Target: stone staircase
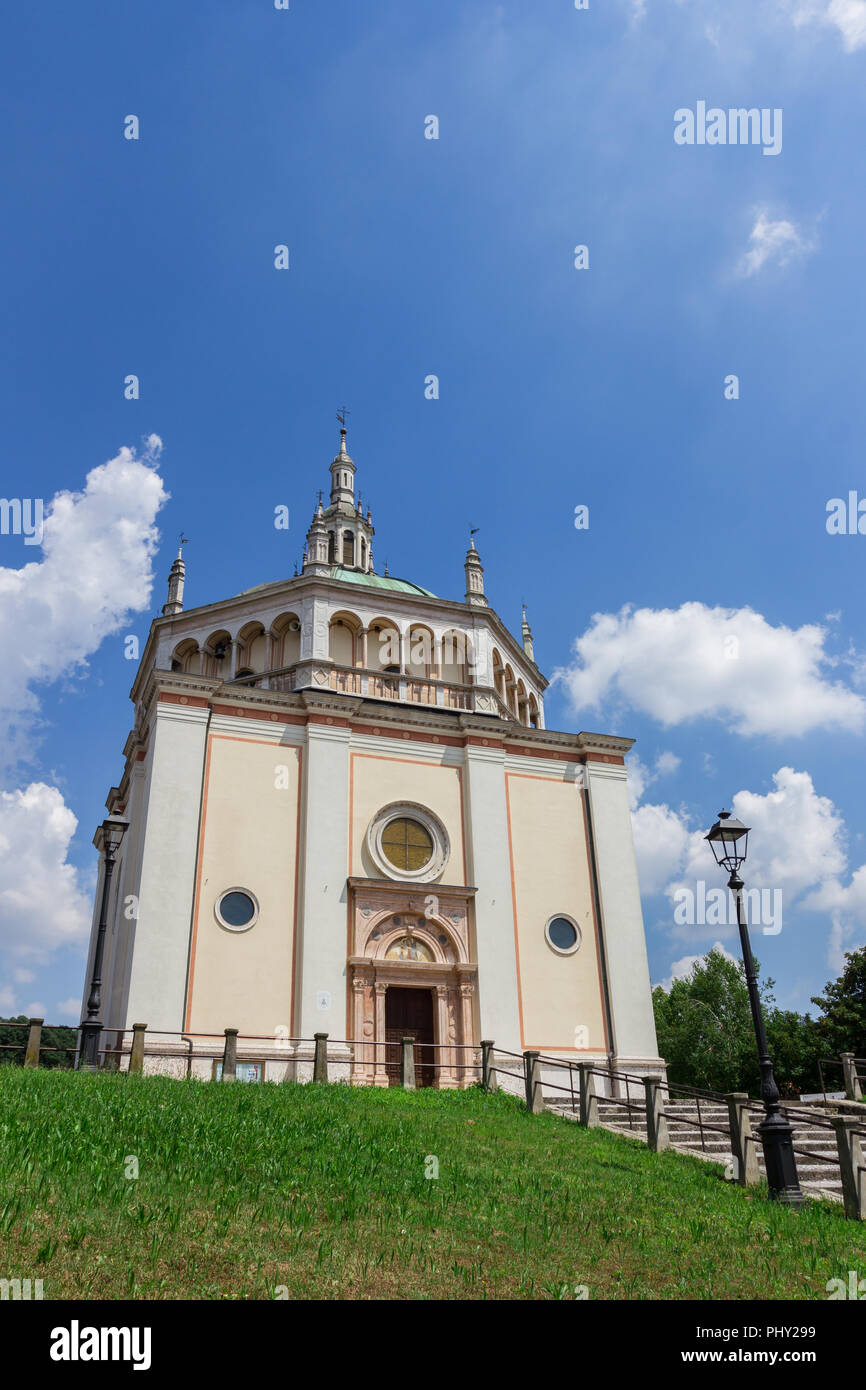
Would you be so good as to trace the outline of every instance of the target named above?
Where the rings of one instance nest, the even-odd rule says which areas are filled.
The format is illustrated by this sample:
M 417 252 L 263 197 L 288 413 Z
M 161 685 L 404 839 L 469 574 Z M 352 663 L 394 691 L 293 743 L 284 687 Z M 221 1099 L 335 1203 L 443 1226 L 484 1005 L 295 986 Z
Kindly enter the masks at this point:
M 666 1113 L 671 1147 L 678 1151 L 697 1155 L 726 1165 L 732 1159 L 727 1105 L 723 1102 L 701 1099 L 699 1110 L 695 1099 L 673 1099 L 666 1102 Z M 842 1184 L 834 1131 L 817 1124 L 812 1124 L 799 1112 L 791 1118 L 794 1131 L 794 1146 L 800 1185 L 805 1195 L 842 1201 Z M 647 1131 L 643 1101 L 633 1097 L 630 1110 L 622 1101 L 598 1097 L 599 1116 L 602 1127 L 647 1142 Z M 573 1114 L 570 1100 L 557 1097 L 545 1100 L 548 1109 L 567 1118 L 577 1119 L 577 1110 Z M 755 1139 L 760 1174 L 765 1177 L 764 1158 L 760 1141 Z M 753 1111 L 751 1115 L 753 1134 L 761 1116 Z M 825 1118 L 823 1111 L 815 1113 Z

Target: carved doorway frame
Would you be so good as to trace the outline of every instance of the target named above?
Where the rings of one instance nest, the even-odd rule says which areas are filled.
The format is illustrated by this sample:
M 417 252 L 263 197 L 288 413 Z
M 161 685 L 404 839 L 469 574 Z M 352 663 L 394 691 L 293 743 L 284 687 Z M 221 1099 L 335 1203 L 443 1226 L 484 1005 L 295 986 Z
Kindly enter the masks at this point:
M 472 956 L 470 915 L 475 889 L 467 886 L 413 885 L 387 880 L 349 878 L 349 953 L 347 963 L 349 990 L 349 1037 L 356 1042 L 351 1072 L 353 1084 L 387 1086 L 385 1000 L 389 986 L 433 989 L 434 995 L 434 1056 L 436 1063 L 435 1085 L 443 1090 L 471 1085 L 480 1077 L 480 1049 L 477 1035 L 477 965 Z M 420 959 L 394 959 L 399 942 L 411 937 Z

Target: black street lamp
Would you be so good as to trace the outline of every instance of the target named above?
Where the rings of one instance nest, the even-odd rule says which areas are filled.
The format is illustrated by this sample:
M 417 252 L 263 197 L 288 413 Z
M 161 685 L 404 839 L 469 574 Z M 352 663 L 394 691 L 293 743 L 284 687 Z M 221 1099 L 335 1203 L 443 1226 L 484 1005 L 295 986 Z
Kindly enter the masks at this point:
M 760 1091 L 766 1114 L 757 1128 L 762 1144 L 771 1199 L 798 1207 L 804 1200 L 799 1184 L 793 1145 L 793 1130 L 787 1119 L 781 1114 L 778 1090 L 769 1053 L 748 929 L 742 900 L 743 882 L 739 874 L 739 866 L 745 861 L 749 828 L 723 810 L 719 814 L 719 818 L 705 838 L 709 842 L 717 863 L 729 872 L 728 887 L 735 897 L 740 938 L 751 1012 L 756 1039 L 761 1080 Z
M 98 930 L 86 1016 L 80 1023 L 81 1039 L 80 1064 L 84 1069 L 93 1070 L 97 1069 L 99 1040 L 103 1025 L 99 1018 L 101 1007 L 102 970 L 109 898 L 116 855 L 129 824 L 125 816 L 111 815 L 97 828 L 93 843 L 104 855 L 104 871 Z

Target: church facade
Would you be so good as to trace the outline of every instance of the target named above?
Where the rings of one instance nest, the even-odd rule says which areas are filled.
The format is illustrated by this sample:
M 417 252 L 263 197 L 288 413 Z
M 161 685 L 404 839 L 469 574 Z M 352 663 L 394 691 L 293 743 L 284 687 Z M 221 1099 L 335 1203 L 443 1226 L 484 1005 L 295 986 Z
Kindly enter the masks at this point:
M 131 693 L 135 711 L 122 777 L 106 804 L 129 821 L 112 879 L 102 972 L 102 1046 L 127 1051 L 133 1022 L 144 1022 L 169 1059 L 204 1056 L 227 1027 L 240 1031 L 239 1056 L 256 1059 L 259 1074 L 276 1079 L 311 1056 L 313 1034 L 325 1032 L 345 1079 L 382 1086 L 393 1080 L 396 1039 L 414 1036 L 419 1080 L 447 1088 L 474 1082 L 482 1038 L 509 1054 L 532 1048 L 558 1057 L 595 1060 L 631 1071 L 659 1070 L 648 969 L 626 785 L 627 738 L 547 730 L 544 715 L 545 678 L 536 664 L 526 613 L 517 640 L 487 602 L 480 556 L 470 540 L 463 601 L 446 599 L 374 568 L 372 516 L 360 506 L 344 427 L 331 473 L 330 502 L 315 509 L 300 574 L 200 607 L 184 609 L 185 565 L 180 551 L 170 573 L 168 601 L 152 626 Z M 96 945 L 104 863 L 97 888 L 88 982 Z

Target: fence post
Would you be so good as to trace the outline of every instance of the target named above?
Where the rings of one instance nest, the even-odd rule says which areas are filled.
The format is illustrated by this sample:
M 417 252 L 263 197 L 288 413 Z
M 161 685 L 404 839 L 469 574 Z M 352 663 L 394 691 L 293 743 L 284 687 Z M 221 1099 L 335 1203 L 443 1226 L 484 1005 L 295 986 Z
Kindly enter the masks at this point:
M 401 1085 L 406 1089 L 416 1089 L 414 1049 L 414 1037 L 402 1037 L 401 1042 Z
M 662 1076 L 657 1074 L 645 1076 L 643 1080 L 646 1096 L 647 1141 L 649 1148 L 657 1153 L 670 1147 L 668 1129 L 661 1089 Z
M 133 1037 L 131 1047 L 128 1074 L 142 1074 L 144 1067 L 144 1048 L 145 1040 L 144 1035 L 148 1025 L 136 1022 L 133 1026 Z
M 538 1051 L 525 1051 L 523 1055 L 524 1059 L 524 1068 L 526 1099 L 527 1109 L 533 1114 L 539 1114 L 545 1111 Z
M 482 1088 L 488 1092 L 494 1092 L 498 1090 L 498 1077 L 494 1065 L 495 1059 L 493 1054 L 495 1043 L 491 1040 L 482 1040 L 481 1044 L 482 1054 Z
M 598 1099 L 595 1087 L 595 1073 L 586 1063 L 579 1063 L 580 1089 L 580 1103 L 579 1122 L 581 1126 L 589 1128 L 600 1127 Z
M 39 1056 L 41 1037 L 41 1030 L 44 1022 L 43 1018 L 29 1018 L 29 1031 L 25 1054 L 24 1067 L 29 1068 L 36 1068 L 39 1064 Z
M 748 1109 L 748 1094 L 744 1092 L 737 1092 L 727 1095 L 732 1157 L 736 1166 L 735 1180 L 741 1185 L 757 1185 L 760 1179 L 757 1152 Z
M 315 1047 L 313 1081 L 327 1083 L 328 1077 L 327 1042 L 328 1033 L 314 1033 Z
M 850 1052 L 842 1052 L 841 1059 L 843 1069 L 846 1098 L 851 1101 L 858 1101 L 862 1099 L 862 1092 L 860 1082 L 857 1075 L 854 1054 Z
M 222 1081 L 237 1081 L 237 1044 L 238 1030 L 227 1028 L 224 1031 L 225 1039 L 222 1076 Z
M 854 1131 L 859 1122 L 854 1116 L 831 1116 L 831 1122 L 835 1131 L 842 1181 L 845 1214 L 850 1220 L 866 1220 L 866 1173 L 864 1169 L 864 1157 L 859 1135 Z

